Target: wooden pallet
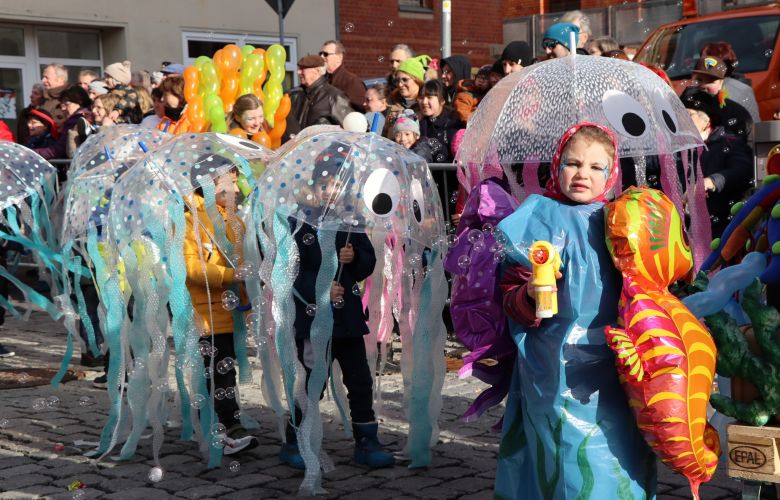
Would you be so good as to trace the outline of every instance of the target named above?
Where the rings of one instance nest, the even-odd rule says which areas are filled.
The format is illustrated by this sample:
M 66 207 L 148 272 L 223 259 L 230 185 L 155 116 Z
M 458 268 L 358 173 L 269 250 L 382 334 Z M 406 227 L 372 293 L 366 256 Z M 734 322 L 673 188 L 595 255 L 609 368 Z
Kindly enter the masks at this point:
M 735 424 L 730 424 L 727 429 L 728 439 L 728 476 L 749 481 L 775 483 L 780 483 L 780 427 L 771 426 L 757 427 Z

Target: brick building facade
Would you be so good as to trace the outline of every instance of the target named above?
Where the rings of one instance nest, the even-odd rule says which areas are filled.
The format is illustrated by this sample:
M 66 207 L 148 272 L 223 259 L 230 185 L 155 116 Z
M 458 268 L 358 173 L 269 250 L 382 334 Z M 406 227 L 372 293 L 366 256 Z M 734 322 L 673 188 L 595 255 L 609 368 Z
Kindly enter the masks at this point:
M 440 58 L 440 20 L 441 0 L 434 0 L 429 4 L 432 8 L 427 12 L 423 9 L 403 9 L 398 5 L 405 3 L 398 0 L 385 0 L 373 2 L 362 0 L 341 0 L 339 12 L 339 38 L 348 51 L 344 62 L 348 68 L 363 78 L 384 76 L 390 71 L 389 52 L 396 43 L 407 43 L 418 54 L 426 54 L 436 58 Z M 502 25 L 503 21 L 502 13 L 506 0 L 483 0 L 479 2 L 456 0 L 452 2 L 451 53 L 467 55 L 475 67 L 493 62 L 496 51 L 500 52 L 503 45 Z
M 381 77 L 390 71 L 389 53 L 396 43 L 407 43 L 419 54 L 427 54 L 438 59 L 441 53 L 440 38 L 441 0 L 416 1 L 404 0 L 385 0 L 370 2 L 363 0 L 342 0 L 338 3 L 339 17 L 338 36 L 347 49 L 346 66 L 362 78 Z M 584 10 L 626 3 L 622 0 L 483 0 L 479 2 L 460 0 L 453 0 L 451 19 L 451 53 L 465 55 L 470 59 L 474 68 L 493 62 L 504 46 L 503 24 L 506 19 L 579 9 Z

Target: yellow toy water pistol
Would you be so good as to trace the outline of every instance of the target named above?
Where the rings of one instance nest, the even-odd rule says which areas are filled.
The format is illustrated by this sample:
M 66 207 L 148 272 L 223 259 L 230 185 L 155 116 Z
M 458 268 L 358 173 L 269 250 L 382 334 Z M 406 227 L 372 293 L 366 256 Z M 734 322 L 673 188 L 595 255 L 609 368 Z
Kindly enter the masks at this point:
M 536 317 L 541 318 L 550 318 L 558 313 L 558 306 L 556 280 L 562 276 L 560 272 L 561 262 L 560 256 L 551 243 L 541 240 L 533 243 L 529 250 L 529 260 L 532 265 L 532 279 L 531 284 L 535 287 Z

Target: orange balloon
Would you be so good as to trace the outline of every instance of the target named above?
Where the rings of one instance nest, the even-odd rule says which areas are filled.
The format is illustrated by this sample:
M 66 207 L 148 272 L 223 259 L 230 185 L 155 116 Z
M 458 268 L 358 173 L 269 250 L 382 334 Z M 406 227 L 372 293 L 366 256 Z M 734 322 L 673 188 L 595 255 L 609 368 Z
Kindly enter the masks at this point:
M 223 55 L 224 57 L 223 51 L 222 49 L 218 49 L 214 54 L 212 58 L 214 64 L 217 68 L 221 70 L 223 69 L 224 62 Z
M 238 136 L 244 138 L 246 138 L 246 133 L 243 129 L 239 127 L 235 127 L 229 131 L 229 134 L 232 135 Z
M 188 101 L 185 113 L 191 123 L 195 123 L 198 119 L 205 119 L 205 110 L 203 104 L 203 99 L 197 94 L 193 99 Z
M 272 149 L 276 149 L 281 146 L 281 140 L 286 130 L 286 118 L 291 109 L 291 100 L 288 94 L 284 94 L 275 114 L 274 115 L 274 119 L 275 125 L 269 133 L 269 135 L 272 141 Z
M 243 54 L 241 50 L 237 45 L 229 44 L 221 49 L 224 68 L 226 73 L 233 73 L 238 71 L 241 66 L 243 59 Z
M 235 72 L 223 78 L 220 94 L 223 104 L 223 108 L 226 113 L 229 113 L 232 109 L 239 92 L 240 76 Z
M 194 66 L 190 66 L 185 69 L 183 76 L 184 78 L 184 94 L 186 102 L 190 102 L 198 96 L 199 76 L 198 69 Z
M 207 130 L 209 123 L 203 118 L 198 118 L 192 121 L 189 131 L 199 133 L 204 132 Z
M 268 134 L 265 130 L 261 130 L 252 136 L 251 140 L 264 146 L 270 148 L 271 146 L 271 139 Z

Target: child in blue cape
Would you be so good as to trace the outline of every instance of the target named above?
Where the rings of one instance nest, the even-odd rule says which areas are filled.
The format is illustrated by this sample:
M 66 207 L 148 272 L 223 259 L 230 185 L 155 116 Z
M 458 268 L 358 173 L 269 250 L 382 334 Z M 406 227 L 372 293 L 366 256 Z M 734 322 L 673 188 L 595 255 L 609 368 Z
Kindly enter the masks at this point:
M 506 236 L 507 260 L 501 280 L 504 309 L 510 319 L 509 330 L 519 352 L 507 403 L 496 480 L 495 498 L 520 499 L 636 499 L 655 498 L 656 460 L 637 428 L 619 380 L 612 351 L 605 343 L 604 326 L 617 322 L 620 280 L 605 243 L 603 207 L 608 193 L 620 178 L 615 137 L 608 129 L 584 122 L 570 128 L 562 137 L 551 167 L 551 177 L 544 196 L 532 195 L 497 227 Z M 537 240 L 547 240 L 560 250 L 562 278 L 557 281 L 559 312 L 550 319 L 536 319 L 528 249 Z

